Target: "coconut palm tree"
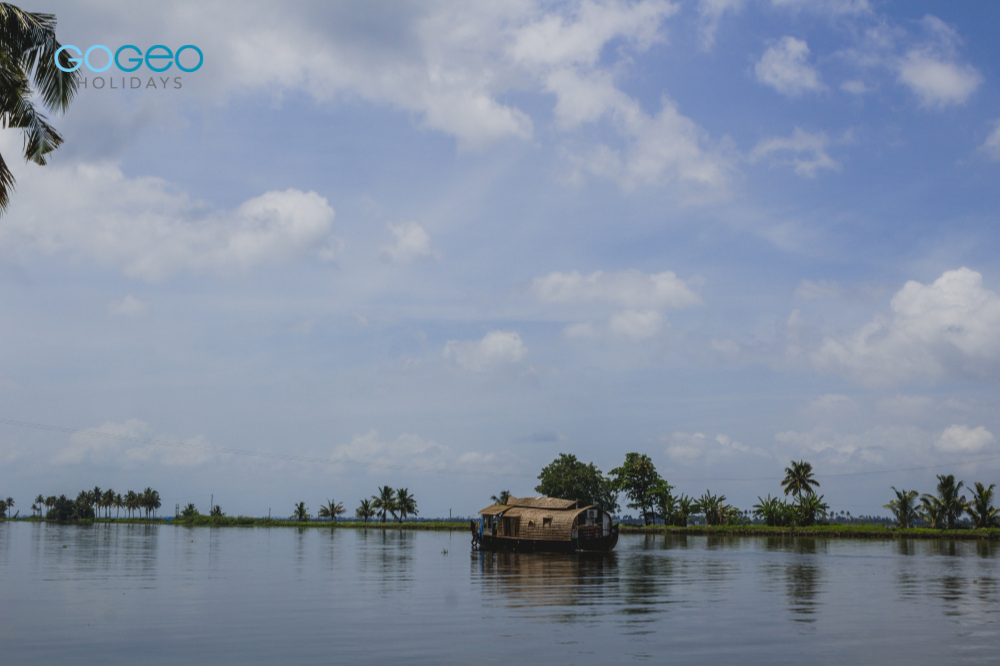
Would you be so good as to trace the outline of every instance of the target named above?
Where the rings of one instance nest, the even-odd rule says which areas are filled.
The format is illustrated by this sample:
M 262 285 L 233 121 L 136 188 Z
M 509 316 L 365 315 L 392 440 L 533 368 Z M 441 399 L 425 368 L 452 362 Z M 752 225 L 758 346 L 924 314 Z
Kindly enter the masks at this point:
M 293 516 L 296 520 L 301 522 L 309 519 L 310 515 L 308 512 L 308 508 L 306 507 L 304 502 L 299 502 L 296 506 L 294 511 Z
M 24 133 L 24 158 L 40 165 L 46 165 L 46 155 L 62 143 L 63 139 L 36 108 L 32 101 L 36 92 L 46 108 L 61 112 L 67 109 L 77 90 L 77 73 L 60 71 L 55 62 L 55 55 L 61 46 L 55 36 L 56 19 L 54 15 L 27 12 L 7 3 L 0 3 L 0 127 L 21 129 Z M 14 176 L 0 155 L 0 214 L 6 209 L 14 183 Z M 64 51 L 59 58 L 62 65 L 68 69 L 73 65 Z
M 15 503 L 14 499 L 11 497 L 7 497 L 5 501 L 7 511 L 11 510 Z
M 105 511 L 105 518 L 110 518 L 110 508 L 114 507 L 115 492 L 110 488 L 104 492 L 101 503 Z
M 786 475 L 782 483 L 785 495 L 792 494 L 797 498 L 805 494 L 813 493 L 813 487 L 818 487 L 821 485 L 814 478 L 811 464 L 805 461 L 792 461 L 790 466 L 784 470 Z
M 380 517 L 380 522 L 385 524 L 388 513 L 395 515 L 396 509 L 396 493 L 394 489 L 389 486 L 383 486 L 379 488 L 379 494 L 372 497 L 372 503 L 377 512 Z
M 495 495 L 491 496 L 491 501 L 498 505 L 506 505 L 511 495 L 510 490 L 502 490 L 499 495 Z
M 370 518 L 375 516 L 377 512 L 371 499 L 362 499 L 358 508 L 357 508 L 355 513 L 356 517 L 362 519 L 366 524 Z
M 133 516 L 134 512 L 138 511 L 141 506 L 140 497 L 135 491 L 129 490 L 126 494 L 125 499 L 125 503 L 129 518 Z
M 37 504 L 39 517 L 42 517 L 43 508 L 45 505 L 45 497 L 40 493 L 35 499 L 35 506 Z
M 987 488 L 980 482 L 975 482 L 973 496 L 967 504 L 966 510 L 972 519 L 976 528 L 988 528 L 1000 525 L 1000 519 L 998 515 L 1000 509 L 993 507 L 994 488 L 997 484 L 992 484 Z
M 946 529 L 954 529 L 956 520 L 966 511 L 967 502 L 961 492 L 964 482 L 959 481 L 956 485 L 954 475 L 937 475 L 938 481 L 938 494 L 937 498 L 942 516 L 947 525 Z
M 321 505 L 318 514 L 319 518 L 329 518 L 333 521 L 336 521 L 337 516 L 346 513 L 342 503 L 337 503 L 329 499 L 326 505 Z
M 897 490 L 893 485 L 892 489 L 896 495 L 896 499 L 892 500 L 887 504 L 882 506 L 892 511 L 900 528 L 906 529 L 910 527 L 912 522 L 918 517 L 917 502 L 918 492 L 915 490 Z
M 120 493 L 115 495 L 114 505 L 116 509 L 116 521 L 120 515 L 120 510 L 125 507 L 125 502 L 123 497 Z
M 829 508 L 827 504 L 823 501 L 824 497 L 813 492 L 809 492 L 808 494 L 800 495 L 795 509 L 798 516 L 798 523 L 802 526 L 809 526 L 814 525 L 818 517 L 825 518 Z
M 418 514 L 416 501 L 412 495 L 410 495 L 407 488 L 401 488 L 396 490 L 396 509 L 398 516 L 398 522 L 402 523 L 408 514 L 416 516 Z
M 921 495 L 921 507 L 919 512 L 922 519 L 927 521 L 932 529 L 941 528 L 945 520 L 945 516 L 944 507 L 938 498 L 928 494 Z
M 0 518 L 5 518 L 6 516 L 7 505 L 5 500 L 0 499 Z

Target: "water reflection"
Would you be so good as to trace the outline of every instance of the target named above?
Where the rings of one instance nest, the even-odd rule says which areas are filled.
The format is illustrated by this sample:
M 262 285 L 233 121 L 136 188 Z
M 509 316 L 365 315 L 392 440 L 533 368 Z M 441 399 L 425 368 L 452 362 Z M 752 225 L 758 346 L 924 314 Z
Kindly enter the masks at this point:
M 615 553 L 592 553 L 571 555 L 536 553 L 502 553 L 474 552 L 471 557 L 473 579 L 480 582 L 484 596 L 488 599 L 502 601 L 508 608 L 540 610 L 538 615 L 561 621 L 570 621 L 582 615 L 589 615 L 597 612 L 594 607 L 607 603 L 609 598 L 618 594 L 618 559 Z
M 765 538 L 765 550 L 787 554 L 783 561 L 767 563 L 762 569 L 767 581 L 782 580 L 784 592 L 793 621 L 801 623 L 811 624 L 816 622 L 821 605 L 820 598 L 825 589 L 825 579 L 823 565 L 828 545 L 826 540 L 810 538 L 776 536 Z
M 357 564 L 359 577 L 367 583 L 374 583 L 381 594 L 387 594 L 412 587 L 413 579 L 415 535 L 408 530 L 396 529 L 363 529 L 359 535 L 357 541 Z

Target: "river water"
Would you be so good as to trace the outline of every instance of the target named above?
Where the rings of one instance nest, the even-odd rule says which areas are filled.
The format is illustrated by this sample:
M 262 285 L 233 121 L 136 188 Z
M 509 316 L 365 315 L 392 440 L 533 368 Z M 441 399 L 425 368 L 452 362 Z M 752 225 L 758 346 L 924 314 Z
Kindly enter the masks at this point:
M 1000 549 L 995 542 L 827 540 L 810 538 L 623 536 L 613 554 L 593 556 L 491 554 L 471 552 L 467 533 L 276 528 L 189 528 L 164 525 L 67 526 L 5 522 L 0 525 L 0 664 L 141 664 L 484 663 L 607 663 L 618 661 L 693 663 L 949 664 L 994 662 L 1000 645 Z

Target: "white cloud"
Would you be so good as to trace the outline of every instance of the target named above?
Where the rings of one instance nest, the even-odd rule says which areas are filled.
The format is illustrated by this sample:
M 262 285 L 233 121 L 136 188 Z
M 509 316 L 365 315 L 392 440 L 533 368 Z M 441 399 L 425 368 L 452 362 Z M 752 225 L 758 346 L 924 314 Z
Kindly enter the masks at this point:
M 531 291 L 540 302 L 565 306 L 595 304 L 622 309 L 610 313 L 606 330 L 613 335 L 634 340 L 644 340 L 655 336 L 668 325 L 662 311 L 700 304 L 701 300 L 686 283 L 670 271 L 654 274 L 644 274 L 634 269 L 615 273 L 595 272 L 587 276 L 575 271 L 567 273 L 555 272 L 532 280 Z M 591 321 L 569 325 L 563 333 L 570 339 L 596 338 L 602 336 L 601 328 Z
M 994 121 L 995 127 L 983 144 L 980 149 L 986 156 L 995 161 L 1000 161 L 1000 121 Z
M 475 372 L 485 372 L 521 363 L 526 357 L 528 351 L 517 332 L 497 330 L 487 333 L 480 341 L 460 341 L 454 340 L 447 342 L 442 355 L 464 369 Z
M 771 0 L 771 6 L 790 9 L 794 11 L 807 10 L 812 12 L 828 14 L 834 16 L 846 14 L 860 14 L 872 11 L 867 0 Z
M 672 461 L 683 464 L 698 463 L 708 464 L 723 460 L 727 460 L 742 455 L 753 455 L 767 458 L 767 454 L 759 449 L 749 447 L 725 434 L 720 434 L 712 438 L 700 433 L 675 432 L 668 437 L 660 438 L 665 444 L 665 451 Z
M 136 317 L 145 314 L 148 310 L 148 303 L 135 298 L 131 294 L 127 294 L 123 299 L 112 302 L 109 306 L 109 310 L 112 314 L 122 316 Z
M 587 276 L 575 271 L 569 273 L 555 272 L 533 280 L 531 290 L 540 301 L 548 303 L 560 303 L 603 302 L 633 309 L 650 308 L 681 308 L 701 303 L 700 297 L 691 290 L 688 285 L 671 271 L 648 275 L 635 270 L 628 270 L 615 273 L 595 272 Z
M 819 169 L 840 170 L 840 164 L 832 159 L 826 151 L 830 141 L 825 132 L 810 133 L 796 127 L 791 137 L 773 137 L 760 141 L 750 154 L 751 162 L 769 157 L 783 163 L 792 165 L 797 174 L 808 177 L 813 177 Z M 791 154 L 783 159 L 775 156 Z
M 840 89 L 851 94 L 857 95 L 861 95 L 865 93 L 869 90 L 865 83 L 859 80 L 848 80 L 841 83 Z
M 776 44 L 768 48 L 755 66 L 755 73 L 758 81 L 773 88 L 783 95 L 797 97 L 808 91 L 818 91 L 824 88 L 816 69 L 807 62 L 810 51 L 806 42 L 791 36 L 785 36 Z
M 659 333 L 664 324 L 664 316 L 655 310 L 635 311 L 631 309 L 613 314 L 609 323 L 609 329 L 613 334 L 636 340 L 648 339 Z
M 943 431 L 940 437 L 935 441 L 934 446 L 937 450 L 946 453 L 976 453 L 993 444 L 995 440 L 994 436 L 983 426 L 971 429 L 963 425 L 952 425 Z
M 232 211 L 215 210 L 202 202 L 194 201 L 162 179 L 151 177 L 127 178 L 116 164 L 105 163 L 45 167 L 44 175 L 28 169 L 19 179 L 19 190 L 0 230 L 0 248 L 67 254 L 75 258 L 86 258 L 120 269 L 127 275 L 155 282 L 180 271 L 242 271 L 265 265 L 286 263 L 310 254 L 328 259 L 336 242 L 331 236 L 334 213 L 326 199 L 315 193 L 292 189 L 268 192 L 248 200 Z
M 963 104 L 982 82 L 983 78 L 973 66 L 944 61 L 932 54 L 923 51 L 913 50 L 908 53 L 899 66 L 899 81 L 910 88 L 920 99 L 923 106 L 938 108 L 954 104 Z
M 803 301 L 837 299 L 843 297 L 843 289 L 835 282 L 821 280 L 817 282 L 806 279 L 803 279 L 795 291 L 795 297 Z
M 182 440 L 155 433 L 147 423 L 136 419 L 131 419 L 121 423 L 108 422 L 97 428 L 88 429 L 71 435 L 69 446 L 58 451 L 52 461 L 59 465 L 77 465 L 86 463 L 127 468 L 148 464 L 171 466 L 196 466 L 215 461 L 219 456 L 210 449 L 208 441 L 201 435 Z
M 399 225 L 387 225 L 394 236 L 395 244 L 383 246 L 380 253 L 380 257 L 384 262 L 403 263 L 409 263 L 419 258 L 426 257 L 438 257 L 437 253 L 431 248 L 430 237 L 422 226 L 415 222 L 407 222 Z
M 746 0 L 699 0 L 698 9 L 701 19 L 701 28 L 702 48 L 707 51 L 712 49 L 714 45 L 719 22 L 724 14 L 728 12 L 740 12 Z
M 864 384 L 883 385 L 904 381 L 932 382 L 952 375 L 996 378 L 1000 362 L 1000 295 L 983 287 L 981 274 L 965 267 L 945 273 L 929 286 L 911 280 L 892 298 L 889 316 L 879 316 L 854 334 L 840 338 L 826 337 L 813 359 L 818 369 L 840 373 Z

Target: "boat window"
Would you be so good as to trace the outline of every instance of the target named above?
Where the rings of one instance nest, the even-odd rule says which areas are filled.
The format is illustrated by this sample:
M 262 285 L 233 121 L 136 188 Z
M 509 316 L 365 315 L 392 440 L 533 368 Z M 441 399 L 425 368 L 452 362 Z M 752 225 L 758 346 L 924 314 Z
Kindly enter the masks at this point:
M 543 527 L 551 527 L 552 521 L 552 517 L 543 517 Z

